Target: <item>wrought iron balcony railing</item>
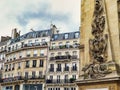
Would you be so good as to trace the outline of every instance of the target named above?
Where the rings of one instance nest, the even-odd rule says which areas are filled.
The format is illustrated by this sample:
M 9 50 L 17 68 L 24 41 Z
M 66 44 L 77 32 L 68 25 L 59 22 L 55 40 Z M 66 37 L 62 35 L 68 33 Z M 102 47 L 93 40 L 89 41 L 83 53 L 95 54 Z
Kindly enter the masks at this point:
M 69 71 L 69 67 L 65 67 L 64 70 L 65 71 Z
M 62 56 L 50 57 L 50 60 L 60 60 L 67 59 L 71 59 L 71 55 L 64 55 L 66 56 Z
M 76 80 L 74 79 L 70 78 L 72 79 L 59 79 L 49 80 L 51 79 L 46 80 L 46 83 L 49 84 L 61 84 L 68 83 L 72 83 Z
M 77 71 L 77 66 L 75 66 L 70 69 L 73 71 Z
M 48 46 L 48 43 L 46 42 L 39 42 L 37 43 L 29 43 L 22 45 L 18 46 L 14 48 L 9 47 L 7 51 L 8 53 L 22 49 L 23 49 L 27 48 L 25 49 L 32 47 L 41 47 Z
M 1 82 L 13 82 L 21 80 L 26 80 L 24 81 L 30 80 L 41 79 L 45 79 L 45 75 L 40 75 L 42 76 L 26 76 L 28 77 L 24 76 L 18 76 L 6 78 L 1 79 Z
M 56 46 L 52 46 L 48 49 L 51 50 L 55 50 L 62 49 L 66 49 L 79 48 L 80 46 L 81 45 L 77 43 L 73 45 L 64 45 Z
M 54 68 L 49 68 L 49 72 L 54 72 Z
M 61 72 L 62 70 L 62 68 L 56 68 L 57 73 L 58 72 Z

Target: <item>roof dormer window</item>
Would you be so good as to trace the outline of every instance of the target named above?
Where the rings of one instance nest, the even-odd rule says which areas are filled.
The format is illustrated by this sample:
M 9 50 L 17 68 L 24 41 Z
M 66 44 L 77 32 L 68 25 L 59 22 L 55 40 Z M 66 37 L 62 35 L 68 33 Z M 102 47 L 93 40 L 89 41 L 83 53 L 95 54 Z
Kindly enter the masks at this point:
M 65 39 L 68 39 L 68 34 L 65 34 Z
M 75 34 L 75 38 L 79 38 L 79 33 L 77 31 Z

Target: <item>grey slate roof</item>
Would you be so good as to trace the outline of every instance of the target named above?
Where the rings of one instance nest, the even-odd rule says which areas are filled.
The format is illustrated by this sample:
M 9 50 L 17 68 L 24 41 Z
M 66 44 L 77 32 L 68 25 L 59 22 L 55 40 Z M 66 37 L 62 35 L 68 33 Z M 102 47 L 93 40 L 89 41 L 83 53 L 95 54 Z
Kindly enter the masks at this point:
M 21 41 L 25 39 L 34 38 L 41 37 L 52 36 L 52 30 L 50 29 L 46 30 L 42 30 L 30 32 L 20 36 L 14 39 L 11 39 L 11 44 L 17 42 Z
M 5 42 L 0 42 L 0 46 L 6 45 L 8 41 L 3 41 Z
M 80 32 L 78 31 L 74 32 L 72 32 L 64 33 L 54 34 L 51 40 L 54 41 L 59 40 L 63 40 L 72 39 L 79 38 L 80 37 Z M 68 34 L 68 38 L 65 39 L 65 34 Z M 76 32 L 77 33 L 79 34 L 78 37 L 75 36 Z

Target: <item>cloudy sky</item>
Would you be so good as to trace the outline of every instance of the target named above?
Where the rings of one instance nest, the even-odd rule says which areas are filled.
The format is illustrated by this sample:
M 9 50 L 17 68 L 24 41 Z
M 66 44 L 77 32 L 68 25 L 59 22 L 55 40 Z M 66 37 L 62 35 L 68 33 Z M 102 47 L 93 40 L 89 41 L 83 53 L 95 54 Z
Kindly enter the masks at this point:
M 18 28 L 16 29 L 21 30 L 21 34 L 23 34 L 29 32 L 31 28 L 37 31 L 38 30 L 46 29 L 50 28 L 50 24 L 52 23 L 55 24 L 60 31 L 61 32 L 67 32 L 76 31 L 79 29 L 80 23 L 80 0 L 0 0 L 0 12 L 1 10 L 0 17 L 0 36 L 4 36 L 11 35 L 11 30 L 14 28 Z

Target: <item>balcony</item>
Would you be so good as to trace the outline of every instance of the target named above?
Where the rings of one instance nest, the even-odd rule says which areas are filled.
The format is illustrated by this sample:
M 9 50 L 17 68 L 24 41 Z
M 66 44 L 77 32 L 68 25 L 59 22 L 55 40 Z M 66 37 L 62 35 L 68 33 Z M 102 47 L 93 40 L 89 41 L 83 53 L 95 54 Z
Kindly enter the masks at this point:
M 78 56 L 76 55 L 74 55 L 70 58 L 74 59 L 78 59 Z
M 64 70 L 65 71 L 69 71 L 69 67 L 65 67 Z
M 65 60 L 70 60 L 71 59 L 71 55 L 64 55 L 66 56 L 62 56 L 50 57 L 51 62 L 53 60 L 59 61 L 60 59 L 60 61 Z
M 71 70 L 73 71 L 77 71 L 77 66 L 74 67 L 73 66 Z
M 49 72 L 54 72 L 54 68 L 49 68 Z
M 77 43 L 74 45 L 67 45 L 55 46 L 53 48 L 53 46 L 49 48 L 49 50 L 53 50 L 64 49 L 73 49 L 81 47 L 79 46 L 81 45 Z
M 63 70 L 60 68 L 56 68 L 57 73 L 58 72 L 61 72 Z
M 33 69 L 34 68 L 38 65 L 34 64 L 36 65 L 32 65 Z
M 19 69 L 22 67 L 18 66 L 18 70 Z
M 9 70 L 7 69 L 5 69 L 5 72 Z
M 26 80 L 24 81 L 31 80 L 36 80 L 37 78 L 37 80 L 41 79 L 45 79 L 45 75 L 40 75 L 42 76 L 33 76 L 35 77 L 31 76 L 26 77 L 24 76 L 18 76 L 6 78 L 2 79 L 1 82 L 6 83 L 6 82 L 10 83 L 11 82 L 15 82 L 21 80 Z
M 33 54 L 33 57 L 37 57 L 37 54 Z
M 8 51 L 5 49 L 0 49 L 0 53 Z
M 37 43 L 29 43 L 22 45 L 18 46 L 17 48 L 13 49 L 9 47 L 7 53 L 8 54 L 9 54 L 13 52 L 20 51 L 18 50 L 23 50 L 35 48 L 41 48 L 39 47 L 43 48 L 48 46 L 47 42 L 41 42 Z
M 19 58 L 22 58 L 22 56 L 19 56 Z
M 70 78 L 72 79 L 55 79 L 57 80 L 53 79 L 55 80 L 49 80 L 51 79 L 46 80 L 46 83 L 49 84 L 61 84 L 72 83 L 76 80 L 74 79 Z
M 14 70 L 14 67 L 11 69 Z
M 26 57 L 30 57 L 30 54 L 27 54 Z
M 25 68 L 29 68 L 29 65 L 26 65 Z

